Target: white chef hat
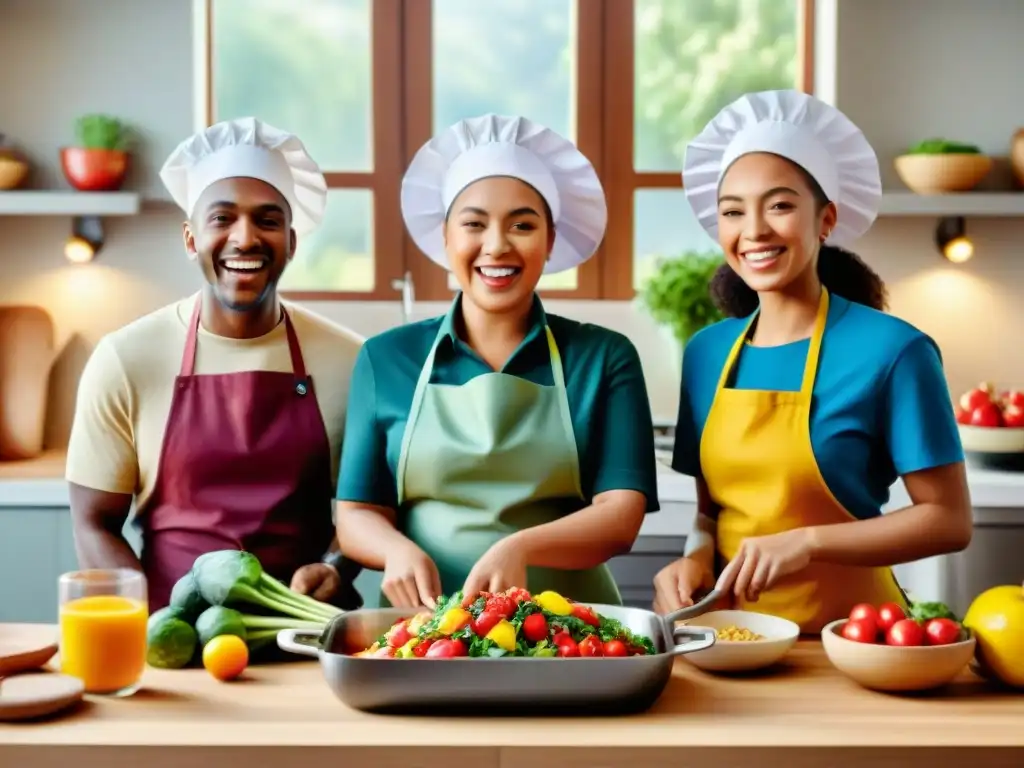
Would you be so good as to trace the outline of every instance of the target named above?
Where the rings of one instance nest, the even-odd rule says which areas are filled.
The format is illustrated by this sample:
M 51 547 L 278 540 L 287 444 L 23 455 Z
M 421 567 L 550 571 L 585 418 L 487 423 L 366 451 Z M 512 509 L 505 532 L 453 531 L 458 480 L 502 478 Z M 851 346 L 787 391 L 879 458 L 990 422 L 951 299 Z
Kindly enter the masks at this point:
M 212 184 L 225 178 L 246 177 L 261 180 L 277 189 L 290 205 L 293 227 L 300 236 L 313 230 L 320 224 L 326 205 L 327 187 L 325 179 L 316 162 L 310 157 L 301 141 L 295 136 L 251 116 L 217 123 L 183 141 L 170 155 L 160 172 L 161 179 L 177 204 L 191 217 L 201 194 Z
M 768 152 L 784 157 L 798 164 L 814 178 L 838 210 L 837 224 L 826 242 L 837 245 L 847 244 L 866 232 L 876 218 L 881 195 L 881 181 L 877 156 L 860 129 L 839 110 L 810 95 L 794 90 L 776 90 L 744 95 L 722 110 L 687 147 L 683 170 L 684 188 L 689 202 L 702 227 L 717 240 L 718 193 L 720 181 L 733 162 L 743 155 L 754 152 Z
M 552 253 L 544 271 L 550 273 L 567 270 L 589 259 L 603 240 L 607 219 L 607 208 L 603 188 L 592 165 L 573 143 L 551 130 L 525 118 L 488 114 L 458 122 L 430 140 L 417 153 L 404 176 L 401 194 L 402 213 L 410 235 L 419 248 L 432 260 L 443 267 L 448 266 L 443 237 L 444 222 L 454 199 L 471 183 L 487 177 L 504 176 L 520 179 L 535 188 L 550 208 L 556 232 Z

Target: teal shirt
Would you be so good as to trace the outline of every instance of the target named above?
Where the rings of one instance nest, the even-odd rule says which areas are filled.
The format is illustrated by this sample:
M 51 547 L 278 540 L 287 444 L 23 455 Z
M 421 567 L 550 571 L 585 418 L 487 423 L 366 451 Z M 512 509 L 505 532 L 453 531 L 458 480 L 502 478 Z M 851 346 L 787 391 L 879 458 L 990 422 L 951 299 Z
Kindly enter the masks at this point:
M 832 294 L 813 392 L 810 430 L 812 446 L 823 479 L 838 501 L 854 516 L 861 519 L 877 516 L 888 501 L 890 487 L 901 475 L 961 461 L 964 457 L 939 350 L 934 340 L 903 320 Z M 695 333 L 684 350 L 683 375 L 673 463 L 674 470 L 692 476 L 700 476 L 699 444 L 722 368 L 734 342 L 744 331 L 749 319 L 727 319 Z M 744 345 L 737 364 L 733 388 L 798 392 L 810 341 L 803 340 L 771 348 Z
M 568 401 L 580 464 L 581 483 L 587 505 L 599 493 L 614 490 L 636 490 L 646 495 L 648 513 L 659 510 L 652 417 L 642 367 L 634 345 L 623 335 L 608 329 L 546 314 L 539 298 L 535 298 L 528 334 L 501 371 L 549 387 L 553 381 L 544 323 L 550 326 L 562 359 Z M 397 508 L 397 467 L 406 424 L 418 378 L 440 328 L 445 333 L 437 349 L 431 383 L 462 385 L 479 375 L 494 372 L 456 333 L 454 321 L 460 305 L 461 293 L 445 316 L 397 327 L 367 340 L 358 355 L 352 375 L 337 491 L 339 500 Z

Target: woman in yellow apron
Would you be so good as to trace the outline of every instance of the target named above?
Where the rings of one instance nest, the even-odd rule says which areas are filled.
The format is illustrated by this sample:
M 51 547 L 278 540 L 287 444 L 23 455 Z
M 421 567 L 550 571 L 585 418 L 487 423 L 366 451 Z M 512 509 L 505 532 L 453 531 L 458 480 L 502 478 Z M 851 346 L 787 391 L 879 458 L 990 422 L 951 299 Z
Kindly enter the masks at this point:
M 688 200 L 703 227 L 721 245 L 726 261 L 711 284 L 712 294 L 728 318 L 695 334 L 686 346 L 673 467 L 697 480 L 698 513 L 682 559 L 667 566 L 655 579 L 656 611 L 669 612 L 690 603 L 699 590 L 714 585 L 737 607 L 786 617 L 811 634 L 861 602 L 907 604 L 890 566 L 963 549 L 972 537 L 971 511 L 958 432 L 937 344 L 914 326 L 885 312 L 885 289 L 879 277 L 855 255 L 840 248 L 863 234 L 875 219 L 881 191 L 877 157 L 863 135 L 841 112 L 810 96 L 792 90 L 745 95 L 722 111 L 688 147 L 683 172 Z M 902 478 L 911 500 L 910 507 L 882 515 L 896 478 Z
M 606 222 L 605 198 L 594 168 L 569 140 L 524 118 L 487 115 L 458 123 L 421 148 L 403 180 L 402 209 L 410 235 L 427 256 L 454 275 L 461 289 L 445 316 L 396 328 L 366 341 L 354 367 L 339 480 L 337 524 L 341 552 L 365 567 L 383 571 L 382 604 L 431 607 L 440 594 L 523 587 L 533 592 L 550 588 L 579 601 L 619 604 L 622 598 L 605 562 L 632 547 L 646 512 L 658 510 L 652 421 L 642 369 L 634 346 L 620 333 L 546 314 L 535 290 L 542 275 L 569 269 L 588 259 L 601 243 Z

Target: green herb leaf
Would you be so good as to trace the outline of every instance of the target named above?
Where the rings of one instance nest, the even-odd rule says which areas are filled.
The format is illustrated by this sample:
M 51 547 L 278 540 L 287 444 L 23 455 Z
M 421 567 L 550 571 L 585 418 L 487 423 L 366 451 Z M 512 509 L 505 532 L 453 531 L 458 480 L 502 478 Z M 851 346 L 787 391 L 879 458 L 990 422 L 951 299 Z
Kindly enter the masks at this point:
M 910 608 L 910 618 L 919 621 L 925 621 L 938 618 L 945 618 L 950 619 L 959 623 L 959 619 L 951 610 L 948 606 L 941 602 L 922 602 L 912 604 Z

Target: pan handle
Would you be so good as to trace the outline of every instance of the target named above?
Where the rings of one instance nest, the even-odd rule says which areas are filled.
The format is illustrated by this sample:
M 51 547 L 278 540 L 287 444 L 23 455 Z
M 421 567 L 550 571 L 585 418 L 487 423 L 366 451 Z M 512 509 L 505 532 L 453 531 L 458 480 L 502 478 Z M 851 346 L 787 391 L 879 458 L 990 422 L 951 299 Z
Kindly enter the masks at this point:
M 673 629 L 672 636 L 674 646 L 668 650 L 668 654 L 676 656 L 711 648 L 717 642 L 717 632 L 712 628 L 693 626 L 681 626 Z
M 712 590 L 694 605 L 680 609 L 663 617 L 662 618 L 670 635 L 676 622 L 683 620 L 688 619 L 707 613 L 720 598 L 721 594 L 716 590 Z
M 321 631 L 308 629 L 286 629 L 279 632 L 277 636 L 277 644 L 280 649 L 289 652 L 312 657 L 318 657 L 321 649 L 319 642 Z

